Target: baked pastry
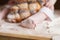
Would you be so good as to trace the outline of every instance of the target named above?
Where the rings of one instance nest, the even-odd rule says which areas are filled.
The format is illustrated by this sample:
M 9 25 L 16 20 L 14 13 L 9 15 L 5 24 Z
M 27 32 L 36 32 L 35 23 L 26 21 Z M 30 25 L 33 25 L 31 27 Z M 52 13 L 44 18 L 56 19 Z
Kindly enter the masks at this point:
M 21 22 L 22 20 L 21 16 L 17 13 L 15 15 L 16 19 L 16 22 Z
M 16 13 L 17 14 L 8 14 L 7 19 L 8 22 L 16 23 L 21 21 L 21 19 L 20 15 Z
M 29 3 L 33 2 L 37 2 L 37 0 L 28 0 Z
M 29 10 L 20 10 L 20 15 L 22 19 L 25 19 L 31 16 L 31 12 L 30 14 Z
M 24 20 L 32 15 L 36 13 L 40 10 L 41 6 L 39 2 L 36 0 L 16 0 L 14 1 L 18 4 L 13 5 L 10 9 L 9 13 L 7 15 L 7 20 L 10 22 L 14 23 L 21 22 L 23 20 Z
M 29 9 L 32 14 L 34 14 L 38 12 L 40 10 L 41 6 L 38 2 L 34 2 L 36 3 L 30 3 L 29 5 Z
M 21 3 L 17 5 L 20 9 L 24 10 L 28 10 L 28 3 Z
M 15 23 L 16 22 L 15 17 L 15 15 L 13 14 L 8 14 L 7 17 L 7 21 L 10 22 L 14 22 Z
M 15 0 L 16 3 L 22 3 L 27 2 L 27 0 Z
M 19 8 L 19 7 L 14 5 L 14 7 L 13 5 L 10 9 L 10 12 L 18 12 Z
M 14 22 L 12 23 L 19 22 L 21 21 L 21 18 L 18 12 L 18 8 L 19 9 L 17 6 L 13 6 L 13 8 L 12 6 L 8 15 L 7 16 L 7 20 L 10 22 Z

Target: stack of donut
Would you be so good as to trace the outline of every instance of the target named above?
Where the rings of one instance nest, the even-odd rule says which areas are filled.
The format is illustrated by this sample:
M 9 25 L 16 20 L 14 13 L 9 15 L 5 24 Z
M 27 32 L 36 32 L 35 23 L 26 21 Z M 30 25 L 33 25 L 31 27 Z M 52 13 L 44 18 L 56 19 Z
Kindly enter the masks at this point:
M 15 0 L 16 4 L 11 7 L 9 12 L 6 17 L 6 19 L 8 22 L 15 23 L 21 22 L 23 20 L 33 15 L 34 14 L 35 14 L 39 11 L 42 6 L 41 2 L 42 3 L 45 3 L 45 0 L 41 0 L 43 1 L 40 0 L 40 2 L 39 4 L 39 0 Z

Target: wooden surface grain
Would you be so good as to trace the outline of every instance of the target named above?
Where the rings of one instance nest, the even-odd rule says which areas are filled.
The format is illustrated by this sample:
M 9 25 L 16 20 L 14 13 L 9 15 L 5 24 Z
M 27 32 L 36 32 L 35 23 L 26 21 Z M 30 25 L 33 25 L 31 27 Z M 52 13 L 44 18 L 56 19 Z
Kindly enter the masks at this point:
M 37 39 L 46 40 L 50 40 L 52 38 L 50 36 L 46 37 L 40 34 L 41 36 L 34 35 L 22 34 L 18 34 L 10 33 L 6 33 L 0 32 L 0 35 L 3 36 L 12 37 L 19 38 L 30 39 Z M 47 35 L 46 34 L 46 36 L 47 36 Z

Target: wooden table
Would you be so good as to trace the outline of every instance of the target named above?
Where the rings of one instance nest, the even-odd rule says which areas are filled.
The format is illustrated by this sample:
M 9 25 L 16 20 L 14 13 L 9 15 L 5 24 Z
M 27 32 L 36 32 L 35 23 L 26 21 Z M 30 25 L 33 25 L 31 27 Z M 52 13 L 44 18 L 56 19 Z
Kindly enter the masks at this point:
M 0 36 L 2 37 L 3 36 L 3 38 L 2 39 L 4 39 L 5 38 L 7 40 L 9 39 L 10 40 L 10 39 L 13 40 L 13 39 L 15 40 L 16 39 L 17 40 L 17 39 L 22 39 L 22 40 L 51 40 L 51 35 L 45 35 L 45 34 L 35 34 L 35 33 L 32 34 L 31 33 L 29 33 L 29 31 L 35 32 L 31 30 L 27 31 L 26 29 L 20 29 L 19 31 L 18 28 L 17 29 L 12 29 L 16 27 L 11 27 L 11 25 L 4 23 L 4 26 L 0 27 Z M 8 26 L 8 29 L 4 29 L 7 28 L 6 25 Z M 9 29 L 9 27 L 11 27 L 11 30 Z M 18 38 L 16 39 L 16 38 Z M 5 27 L 5 28 L 4 28 Z M 7 38 L 7 39 L 6 38 Z
M 32 35 L 20 34 L 9 33 L 5 33 L 1 32 L 0 33 L 1 38 L 3 35 L 3 40 L 5 38 L 6 39 L 7 38 L 12 40 L 13 39 L 17 39 L 15 38 L 19 39 L 28 40 L 51 40 L 51 37 L 46 35 L 48 37 L 46 37 L 42 35 L 40 36 Z

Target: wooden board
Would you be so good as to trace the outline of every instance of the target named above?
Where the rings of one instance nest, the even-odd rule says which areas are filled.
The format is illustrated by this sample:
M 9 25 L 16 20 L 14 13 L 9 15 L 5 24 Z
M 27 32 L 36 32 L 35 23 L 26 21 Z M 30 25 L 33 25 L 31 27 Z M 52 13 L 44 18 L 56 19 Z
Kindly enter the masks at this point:
M 30 35 L 22 34 L 18 34 L 10 33 L 6 33 L 0 32 L 0 35 L 3 36 L 14 37 L 19 38 L 30 39 L 41 40 L 51 40 L 51 37 L 50 36 L 46 37 L 42 35 L 42 36 Z M 46 34 L 46 36 L 47 36 L 47 35 Z
M 1 36 L 15 37 L 15 38 L 24 38 L 24 39 L 35 39 L 35 40 L 50 40 L 51 39 L 51 35 L 46 35 L 46 34 L 38 34 L 33 30 L 24 29 L 24 28 L 18 27 L 19 26 L 15 27 L 15 24 L 13 28 L 13 25 L 12 26 L 8 24 L 4 23 L 4 25 L 2 27 L 0 27 L 0 34 Z M 8 28 L 11 27 L 11 29 Z M 17 28 L 17 29 L 14 29 L 14 28 Z M 19 28 L 20 30 L 18 30 Z M 18 28 L 17 27 L 18 27 Z M 33 32 L 33 33 L 32 32 Z

